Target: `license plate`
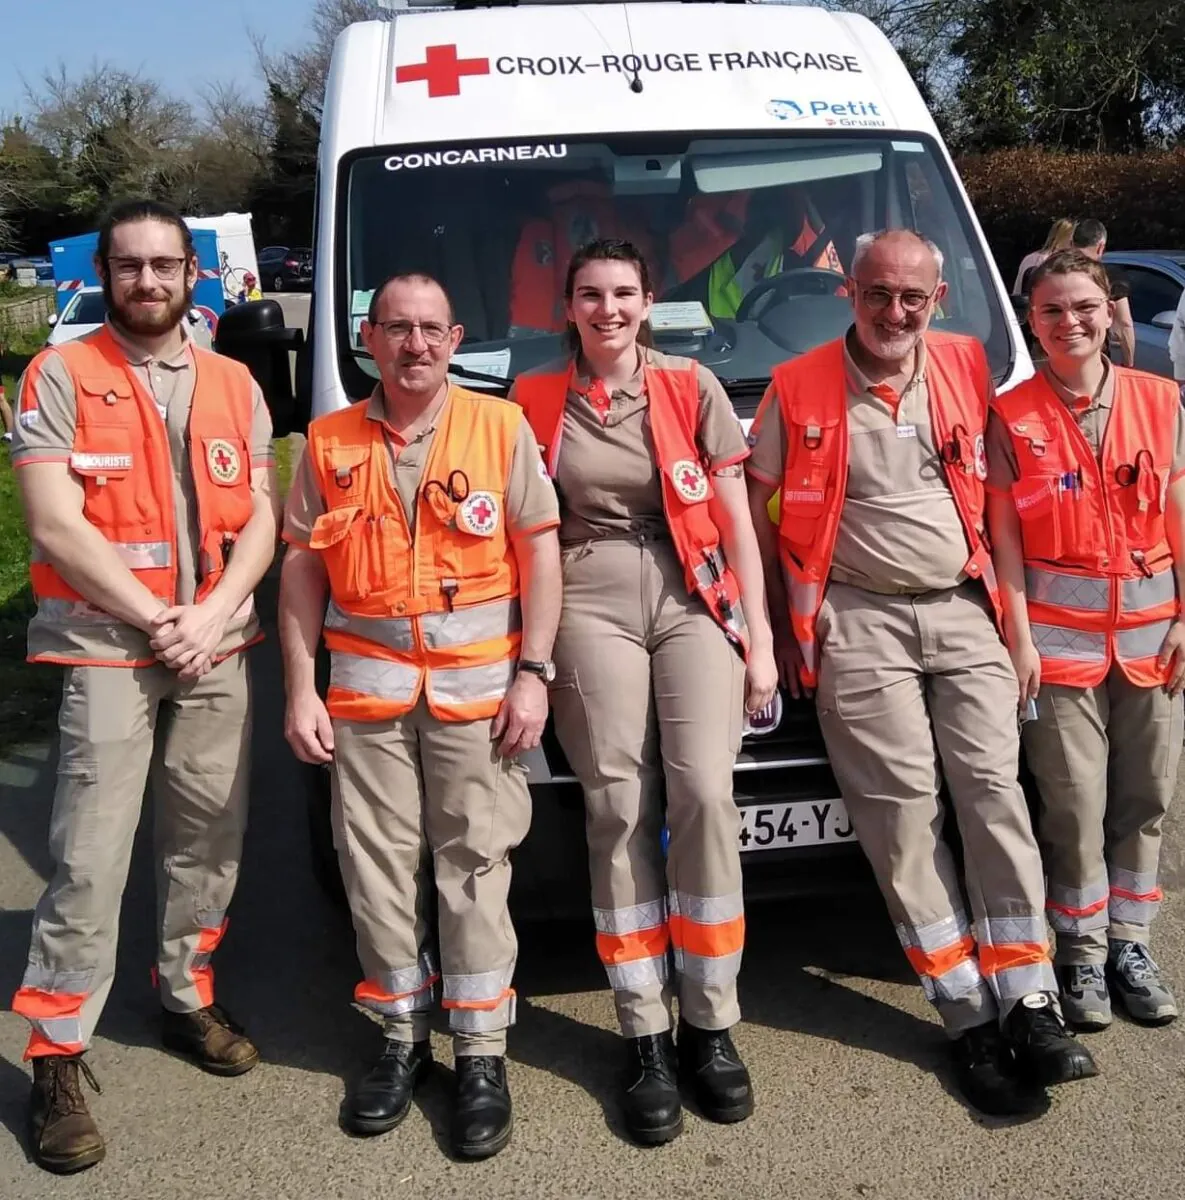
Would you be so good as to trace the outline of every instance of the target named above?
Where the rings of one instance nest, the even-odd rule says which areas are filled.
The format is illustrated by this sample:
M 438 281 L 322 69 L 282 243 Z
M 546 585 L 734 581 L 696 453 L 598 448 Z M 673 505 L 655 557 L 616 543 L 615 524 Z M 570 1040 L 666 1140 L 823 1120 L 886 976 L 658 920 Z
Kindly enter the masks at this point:
M 855 842 L 855 833 L 841 799 L 785 802 L 762 806 L 752 805 L 741 808 L 742 823 L 738 839 L 741 852 L 746 853 L 767 850 L 792 849 L 824 844 Z

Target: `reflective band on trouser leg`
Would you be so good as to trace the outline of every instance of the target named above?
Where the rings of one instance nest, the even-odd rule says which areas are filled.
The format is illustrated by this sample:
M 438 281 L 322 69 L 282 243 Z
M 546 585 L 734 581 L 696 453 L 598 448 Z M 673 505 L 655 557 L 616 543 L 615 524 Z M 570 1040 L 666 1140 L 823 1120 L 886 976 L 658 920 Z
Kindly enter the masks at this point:
M 1135 872 L 1110 865 L 1109 870 L 1109 923 L 1139 927 L 1146 931 L 1158 912 L 1164 894 L 1157 884 L 1157 871 Z
M 1125 612 L 1141 612 L 1166 604 L 1170 604 L 1176 599 L 1176 584 L 1174 572 L 1170 569 L 1154 575 L 1150 578 L 1139 576 L 1122 581 L 1121 600 L 1121 610 Z
M 896 925 L 896 932 L 909 961 L 918 976 L 927 999 L 939 1010 L 945 1002 L 959 1002 L 975 995 L 991 1005 L 990 993 L 974 957 L 975 943 L 969 933 L 965 917 L 958 914 L 923 926 Z
M 1115 636 L 1116 653 L 1119 658 L 1124 661 L 1154 658 L 1159 654 L 1161 647 L 1173 624 L 1172 620 L 1167 619 L 1135 627 L 1116 631 Z
M 720 897 L 701 897 L 673 890 L 669 896 L 670 911 L 669 926 L 675 967 L 678 974 L 698 983 L 715 987 L 726 986 L 735 980 L 739 972 L 744 942 L 745 926 L 743 911 L 743 897 L 740 892 Z
M 1068 660 L 1087 663 L 1101 663 L 1106 661 L 1108 652 L 1106 633 L 1082 631 L 1047 624 L 1033 623 L 1031 627 L 1035 647 L 1042 658 Z
M 997 998 L 1002 1012 L 1006 1012 L 1017 1000 L 1036 992 L 1056 993 L 1057 987 L 1050 957 L 1045 918 L 1041 915 L 1027 916 L 987 917 L 976 922 L 975 929 L 978 945 L 978 958 L 981 971 Z
M 1110 607 L 1110 584 L 1108 578 L 1075 576 L 1026 565 L 1024 570 L 1025 576 L 1026 597 L 1029 603 L 1038 603 L 1090 612 L 1107 612 Z
M 597 952 L 606 970 L 610 985 L 615 991 L 665 986 L 669 976 L 670 931 L 668 927 L 666 900 L 660 900 L 618 909 L 593 908 Z
M 450 1029 L 455 1033 L 481 1033 L 503 1030 L 515 1023 L 515 994 L 510 985 L 514 969 L 511 965 L 473 974 L 444 974 L 442 1006 L 449 1011 Z
M 413 1012 L 430 1010 L 434 999 L 435 987 L 440 977 L 431 954 L 425 951 L 415 965 L 385 971 L 358 984 L 354 992 L 354 1002 L 361 1008 L 385 1018 L 401 1016 Z
M 215 918 L 219 923 L 205 926 L 201 929 L 195 950 L 189 965 L 188 972 L 196 988 L 201 1007 L 207 1007 L 214 1003 L 214 972 L 211 963 L 211 957 L 224 937 L 228 923 L 222 913 L 208 915 L 207 919 Z
M 29 1020 L 32 1030 L 24 1055 L 25 1059 L 50 1055 L 71 1055 L 80 1053 L 85 1049 L 82 1038 L 81 1014 L 87 993 L 53 992 L 26 986 L 18 990 L 12 1004 L 12 1011 Z
M 1108 912 L 1109 886 L 1107 879 L 1101 879 L 1083 888 L 1069 888 L 1051 882 L 1048 886 L 1046 908 L 1049 921 L 1056 933 L 1083 934 L 1107 928 L 1109 921 Z

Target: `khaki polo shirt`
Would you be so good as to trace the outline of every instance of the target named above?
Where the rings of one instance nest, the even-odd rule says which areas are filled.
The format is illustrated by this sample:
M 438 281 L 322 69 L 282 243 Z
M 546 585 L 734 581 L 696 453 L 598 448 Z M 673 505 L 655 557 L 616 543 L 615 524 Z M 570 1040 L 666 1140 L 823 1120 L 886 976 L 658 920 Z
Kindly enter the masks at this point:
M 512 536 L 519 536 L 554 527 L 560 523 L 555 491 L 545 472 L 534 437 L 525 418 L 520 424 L 511 460 L 505 503 L 506 519 Z M 367 403 L 367 419 L 381 424 L 387 451 L 387 470 L 403 509 L 410 531 L 414 536 L 418 495 L 433 441 L 451 398 L 446 400 L 432 425 L 408 442 L 387 421 L 382 390 L 378 384 Z M 288 543 L 307 548 L 314 522 L 328 509 L 305 450 L 297 468 L 286 506 L 282 538 Z
M 885 384 L 874 384 L 857 366 L 848 350 L 850 331 L 844 346 L 845 391 L 849 440 L 849 468 L 846 497 L 838 528 L 830 578 L 872 591 L 890 594 L 917 593 L 953 587 L 965 579 L 963 568 L 969 555 L 966 534 L 942 466 L 930 421 L 925 342 L 919 340 L 914 375 L 899 395 Z M 763 400 L 748 472 L 765 483 L 780 485 L 784 475 L 787 436 L 780 406 L 772 385 Z
M 687 371 L 693 360 L 640 347 L 642 361 L 632 381 L 608 395 L 586 376 L 577 375 L 567 394 L 562 422 L 556 483 L 561 509 L 560 542 L 566 545 L 598 538 L 632 536 L 669 537 L 645 390 L 644 367 Z M 703 462 L 714 473 L 740 462 L 748 456 L 743 430 L 723 386 L 710 370 L 697 363 L 699 392 L 698 445 Z M 549 363 L 536 373 L 561 374 L 569 371 L 569 359 Z
M 1043 368 L 1042 372 L 1057 396 L 1070 410 L 1096 458 L 1100 460 L 1103 441 L 1113 408 L 1116 383 L 1111 364 L 1106 362 L 1106 375 L 1097 397 L 1076 396 Z M 986 487 L 998 493 L 1007 493 L 1020 476 L 1019 467 L 1011 437 L 1003 420 L 993 411 L 989 416 L 985 440 L 988 470 Z M 1185 472 L 1185 416 L 1180 405 L 1176 408 L 1175 442 L 1171 474 L 1173 480 Z
M 199 579 L 199 536 L 196 492 L 190 460 L 188 428 L 195 382 L 195 368 L 190 335 L 182 323 L 182 348 L 171 357 L 159 359 L 144 353 L 108 322 L 108 327 L 137 378 L 154 400 L 167 432 L 174 478 L 173 497 L 177 534 L 177 603 L 193 603 Z M 13 462 L 16 467 L 35 462 L 69 462 L 74 443 L 78 406 L 72 380 L 62 357 L 52 353 L 43 359 L 32 395 L 26 393 L 31 385 L 26 372 L 18 387 L 18 415 L 13 441 Z M 251 446 L 252 467 L 266 469 L 274 463 L 271 417 L 259 386 L 253 383 Z M 92 649 L 111 661 L 154 657 L 146 635 L 130 626 L 119 626 L 116 646 L 106 634 Z M 79 644 L 72 634 L 71 647 L 62 647 L 60 634 L 33 618 L 29 632 L 29 653 L 77 654 Z M 245 605 L 229 624 L 219 654 L 229 653 L 258 634 L 258 623 L 252 607 Z

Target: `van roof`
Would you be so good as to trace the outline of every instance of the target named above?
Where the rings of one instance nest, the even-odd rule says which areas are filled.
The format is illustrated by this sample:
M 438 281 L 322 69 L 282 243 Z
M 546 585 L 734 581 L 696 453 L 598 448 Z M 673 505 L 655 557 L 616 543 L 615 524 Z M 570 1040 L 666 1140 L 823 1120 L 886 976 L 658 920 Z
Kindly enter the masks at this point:
M 884 35 L 864 17 L 793 5 L 647 2 L 586 5 L 531 5 L 464 10 L 400 11 L 390 20 L 353 24 L 342 33 L 334 50 L 322 126 L 323 169 L 332 169 L 343 154 L 366 147 L 522 139 L 527 143 L 602 133 L 751 131 L 758 133 L 880 128 L 936 134 L 935 126 L 903 64 Z

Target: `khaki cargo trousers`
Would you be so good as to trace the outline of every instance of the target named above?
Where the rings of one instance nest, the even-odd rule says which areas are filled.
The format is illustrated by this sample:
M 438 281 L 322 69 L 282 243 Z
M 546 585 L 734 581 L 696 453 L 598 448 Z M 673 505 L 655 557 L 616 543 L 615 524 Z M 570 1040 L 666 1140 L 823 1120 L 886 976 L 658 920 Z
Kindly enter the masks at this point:
M 1102 964 L 1106 960 L 1109 938 L 1147 943 L 1162 896 L 1158 876 L 1162 824 L 1175 788 L 1185 722 L 1181 697 L 1171 698 L 1162 687 L 1139 687 L 1129 682 L 1119 667 L 1113 666 L 1103 684 L 1089 689 L 1042 683 L 1038 699 L 1038 719 L 1025 724 L 1023 733 L 1026 759 L 1038 783 L 1041 799 L 1038 826 L 1048 877 L 1047 911 L 1056 935 L 1058 964 Z
M 120 908 L 146 784 L 151 778 L 156 868 L 158 943 L 157 973 L 162 1005 L 175 1012 L 193 1011 L 213 1003 L 213 972 L 208 960 L 222 937 L 238 874 L 247 814 L 250 769 L 251 681 L 245 652 L 224 659 L 202 678 L 186 683 L 161 664 L 141 668 L 73 667 L 66 670 L 60 718 L 60 755 L 49 837 L 54 874 L 36 907 L 27 970 L 13 1006 L 34 1024 L 28 1054 L 72 1053 L 87 1047 L 113 981 Z
M 1042 868 L 1026 802 L 1018 781 L 1017 680 L 992 618 L 986 593 L 978 582 L 920 595 L 882 595 L 832 581 L 818 619 L 821 656 L 816 705 L 830 760 L 859 841 L 874 871 L 907 956 L 951 1036 L 1006 1014 L 1025 994 L 1057 991 L 1048 954 Z M 945 777 L 964 852 L 964 880 L 943 835 L 945 811 L 938 789 Z M 964 884 L 974 923 L 969 924 L 960 883 Z
M 385 1036 L 410 1043 L 428 1038 L 431 1011 L 440 981 L 456 1055 L 504 1055 L 507 1029 L 515 1021 L 512 982 L 518 946 L 507 903 L 511 877 L 510 853 L 528 833 L 532 808 L 523 765 L 499 756 L 490 721 L 444 722 L 430 714 L 423 698 L 408 715 L 376 723 L 335 720 L 332 815 L 334 834 L 365 980 L 354 991 L 357 1006 L 384 1025 Z
M 556 645 L 557 680 L 551 694 L 557 734 L 584 791 L 597 948 L 612 987 L 621 1028 L 627 1038 L 656 1034 L 671 1028 L 671 997 L 677 993 L 680 1015 L 694 1027 L 711 1030 L 729 1028 L 740 1019 L 736 984 L 744 938 L 738 811 L 733 799 L 732 775 L 742 731 L 744 663 L 698 597 L 690 596 L 672 542 L 639 537 L 582 543 L 563 550 L 564 607 Z M 664 819 L 670 837 L 664 862 Z

